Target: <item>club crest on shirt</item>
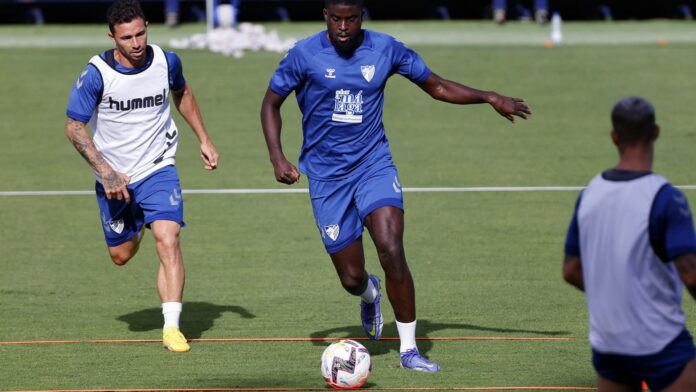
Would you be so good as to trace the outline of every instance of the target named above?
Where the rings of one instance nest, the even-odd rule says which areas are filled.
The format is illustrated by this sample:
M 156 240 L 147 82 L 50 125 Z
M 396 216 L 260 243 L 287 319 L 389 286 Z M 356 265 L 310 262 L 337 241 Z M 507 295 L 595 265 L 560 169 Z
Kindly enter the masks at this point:
M 371 81 L 374 75 L 375 71 L 375 66 L 373 65 L 361 65 L 361 72 L 366 81 L 369 82 Z
M 332 224 L 334 225 L 329 225 L 324 227 L 324 232 L 334 241 L 336 241 L 338 237 L 340 232 L 340 226 L 336 224 Z

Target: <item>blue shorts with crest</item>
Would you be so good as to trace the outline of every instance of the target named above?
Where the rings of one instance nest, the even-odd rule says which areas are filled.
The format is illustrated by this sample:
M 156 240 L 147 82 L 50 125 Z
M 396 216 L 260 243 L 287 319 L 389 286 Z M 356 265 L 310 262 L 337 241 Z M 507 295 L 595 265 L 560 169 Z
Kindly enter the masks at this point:
M 348 178 L 327 181 L 309 179 L 309 191 L 316 224 L 321 234 L 324 245 L 329 254 L 337 253 L 362 236 L 363 228 L 363 221 L 368 214 L 381 207 L 388 206 L 397 207 L 403 211 L 403 200 L 401 186 L 396 168 L 390 161 L 389 163 L 376 164 L 355 175 Z
M 139 233 L 144 225 L 148 228 L 151 223 L 157 220 L 168 220 L 176 222 L 181 226 L 185 226 L 183 219 L 183 201 L 178 174 L 175 166 L 167 166 L 154 172 L 145 178 L 127 186 L 131 200 L 130 205 L 122 200 L 107 200 L 103 185 L 97 181 L 95 186 L 97 202 L 100 210 L 103 231 L 107 245 L 111 247 L 119 245 L 126 242 Z

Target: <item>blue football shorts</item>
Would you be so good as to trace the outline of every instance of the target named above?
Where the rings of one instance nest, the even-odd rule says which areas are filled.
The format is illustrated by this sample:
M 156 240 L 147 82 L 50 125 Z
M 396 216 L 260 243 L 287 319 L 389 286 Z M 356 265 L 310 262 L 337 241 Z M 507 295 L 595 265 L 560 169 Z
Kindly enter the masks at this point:
M 613 354 L 605 354 L 592 350 L 593 354 L 592 360 L 596 371 L 601 376 L 612 381 L 622 383 L 639 383 L 644 380 L 653 392 L 661 391 L 673 383 L 680 375 L 686 366 L 696 355 L 696 350 L 691 336 L 685 328 L 680 334 L 661 351 L 655 354 L 640 356 L 633 356 Z
M 127 186 L 131 199 L 130 205 L 122 200 L 107 200 L 103 185 L 97 181 L 95 186 L 97 202 L 100 210 L 102 225 L 107 246 L 116 246 L 126 242 L 141 231 L 144 224 L 148 229 L 151 223 L 157 220 L 168 220 L 176 222 L 181 226 L 185 226 L 183 219 L 183 201 L 178 174 L 175 166 L 167 166 L 154 172 L 145 178 Z
M 325 248 L 329 254 L 337 253 L 362 236 L 363 228 L 363 221 L 368 214 L 381 207 L 388 206 L 393 206 L 403 210 L 403 200 L 401 186 L 396 168 L 390 161 L 388 164 L 375 165 L 347 178 L 335 180 L 317 180 L 309 179 L 309 191 L 316 224 L 320 232 Z

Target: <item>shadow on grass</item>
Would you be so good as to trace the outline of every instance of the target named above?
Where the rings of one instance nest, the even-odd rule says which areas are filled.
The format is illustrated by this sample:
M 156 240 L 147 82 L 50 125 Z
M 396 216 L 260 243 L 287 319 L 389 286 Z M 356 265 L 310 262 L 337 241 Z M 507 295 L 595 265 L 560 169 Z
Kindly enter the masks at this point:
M 510 337 L 527 337 L 514 334 L 530 334 L 551 337 L 557 337 L 566 335 L 570 335 L 570 331 L 551 331 L 524 329 L 502 328 L 488 327 L 469 324 L 437 323 L 424 319 L 419 321 L 418 319 L 416 337 L 428 337 L 428 334 L 436 331 L 445 330 L 480 331 L 495 333 L 491 336 L 503 337 L 503 334 L 512 334 Z M 348 337 L 364 337 L 365 333 L 360 325 L 341 327 L 317 331 L 311 334 L 311 338 L 320 338 L 327 337 L 331 338 Z M 392 351 L 399 352 L 400 344 L 399 340 L 373 341 L 368 341 L 362 340 L 361 343 L 366 346 L 372 355 L 386 354 Z M 398 337 L 396 322 L 384 323 L 382 337 Z M 417 342 L 419 350 L 422 354 L 426 354 L 433 346 L 433 340 L 420 340 Z M 317 340 L 312 343 L 317 346 L 325 346 L 328 342 Z M 449 337 L 459 337 L 463 335 L 462 333 L 453 334 Z
M 224 312 L 238 313 L 242 318 L 249 319 L 257 317 L 242 307 L 230 305 L 225 306 L 204 302 L 184 302 L 181 317 L 182 330 L 188 339 L 196 339 L 201 337 L 202 333 L 210 329 L 214 325 L 214 320 L 220 318 Z M 163 324 L 163 318 L 160 307 L 156 308 L 150 308 L 127 314 L 118 317 L 117 320 L 127 323 L 130 331 L 141 332 L 161 329 Z

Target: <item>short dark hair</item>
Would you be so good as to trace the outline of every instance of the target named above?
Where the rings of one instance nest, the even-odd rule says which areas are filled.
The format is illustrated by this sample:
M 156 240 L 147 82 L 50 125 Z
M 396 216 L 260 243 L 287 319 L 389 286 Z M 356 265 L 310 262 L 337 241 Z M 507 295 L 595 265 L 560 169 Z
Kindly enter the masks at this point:
M 146 18 L 138 0 L 118 0 L 109 6 L 107 13 L 107 19 L 111 33 L 114 33 L 114 25 L 124 23 L 128 23 L 137 18 L 142 18 L 145 22 Z
M 364 0 L 324 0 L 324 7 L 326 8 L 330 5 L 342 5 L 357 6 L 361 8 L 362 9 L 364 5 Z
M 614 106 L 611 114 L 612 124 L 619 137 L 619 143 L 626 145 L 631 145 L 650 142 L 653 138 L 654 132 L 657 127 L 654 107 L 649 101 L 641 97 L 635 96 L 628 96 L 619 100 Z

